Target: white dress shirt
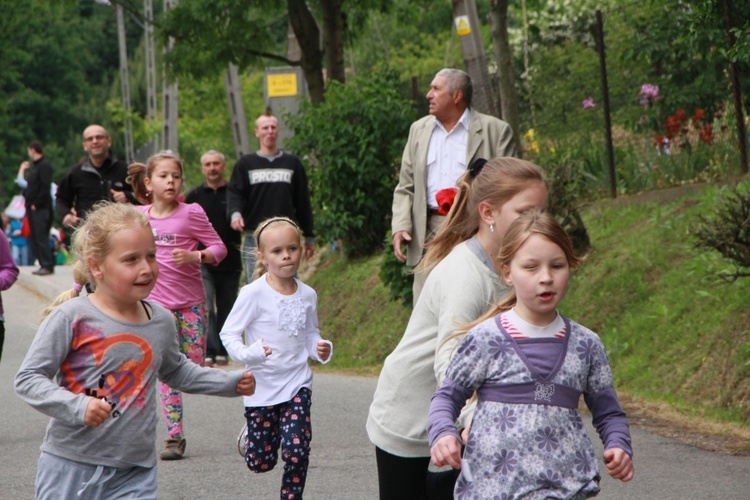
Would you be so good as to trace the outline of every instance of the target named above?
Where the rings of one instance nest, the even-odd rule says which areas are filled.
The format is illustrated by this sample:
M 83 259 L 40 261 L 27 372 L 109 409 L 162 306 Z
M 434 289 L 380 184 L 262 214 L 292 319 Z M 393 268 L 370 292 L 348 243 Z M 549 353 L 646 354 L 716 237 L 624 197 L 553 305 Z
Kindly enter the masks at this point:
M 429 209 L 439 209 L 435 195 L 442 189 L 456 186 L 457 180 L 467 171 L 466 154 L 470 121 L 470 109 L 467 108 L 451 131 L 446 131 L 443 125 L 439 120 L 435 120 L 435 126 L 430 139 L 427 157 L 427 203 Z

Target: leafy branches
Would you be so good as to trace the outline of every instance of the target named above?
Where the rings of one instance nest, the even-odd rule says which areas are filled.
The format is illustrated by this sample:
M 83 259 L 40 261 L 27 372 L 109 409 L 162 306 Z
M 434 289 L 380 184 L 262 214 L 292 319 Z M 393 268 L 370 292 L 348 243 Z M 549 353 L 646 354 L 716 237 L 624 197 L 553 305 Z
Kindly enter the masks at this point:
M 750 193 L 738 188 L 728 189 L 718 201 L 713 211 L 707 215 L 699 215 L 699 222 L 694 225 L 693 231 L 697 241 L 696 246 L 716 250 L 724 257 L 732 261 L 736 267 L 734 272 L 720 272 L 721 277 L 730 281 L 734 281 L 742 277 L 750 277 Z

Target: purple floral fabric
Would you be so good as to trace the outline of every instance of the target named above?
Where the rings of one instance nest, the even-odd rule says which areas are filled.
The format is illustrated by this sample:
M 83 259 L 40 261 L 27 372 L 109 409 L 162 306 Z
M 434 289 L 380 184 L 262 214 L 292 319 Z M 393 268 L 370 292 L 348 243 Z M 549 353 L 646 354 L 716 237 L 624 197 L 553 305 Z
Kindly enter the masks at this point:
M 512 404 L 480 400 L 471 425 L 471 431 L 465 450 L 461 474 L 456 485 L 455 499 L 549 498 L 577 498 L 599 491 L 599 472 L 596 454 L 577 410 L 546 404 Z M 539 382 L 562 384 L 595 398 L 598 392 L 610 394 L 613 387 L 612 373 L 604 347 L 596 334 L 572 321 L 560 355 L 565 358 L 551 365 L 557 368 L 545 378 L 540 377 L 527 360 L 517 342 L 500 330 L 493 318 L 474 327 L 462 341 L 451 359 L 446 378 L 474 392 L 487 383 L 517 384 Z

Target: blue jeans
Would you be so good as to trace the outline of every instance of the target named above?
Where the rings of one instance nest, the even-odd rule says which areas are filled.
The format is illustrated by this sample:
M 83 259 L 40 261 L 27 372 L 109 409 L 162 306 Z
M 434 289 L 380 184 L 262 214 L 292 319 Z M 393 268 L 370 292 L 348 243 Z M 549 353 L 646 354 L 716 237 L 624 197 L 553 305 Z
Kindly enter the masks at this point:
M 28 252 L 28 246 L 22 246 L 12 245 L 12 252 L 13 258 L 17 266 L 25 266 L 29 265 Z

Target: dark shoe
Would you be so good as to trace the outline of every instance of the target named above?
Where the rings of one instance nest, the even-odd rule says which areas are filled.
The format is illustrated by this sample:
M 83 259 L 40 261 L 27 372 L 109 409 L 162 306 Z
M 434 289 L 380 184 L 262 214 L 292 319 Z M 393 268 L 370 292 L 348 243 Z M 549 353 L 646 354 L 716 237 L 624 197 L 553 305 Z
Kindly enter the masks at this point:
M 49 275 L 54 273 L 55 272 L 51 269 L 47 268 L 40 268 L 37 270 L 32 272 L 32 274 L 40 276 Z
M 165 450 L 161 452 L 160 456 L 161 460 L 178 460 L 182 458 L 185 450 L 186 444 L 186 440 L 183 438 L 179 439 L 171 438 L 166 440 L 166 446 Z

